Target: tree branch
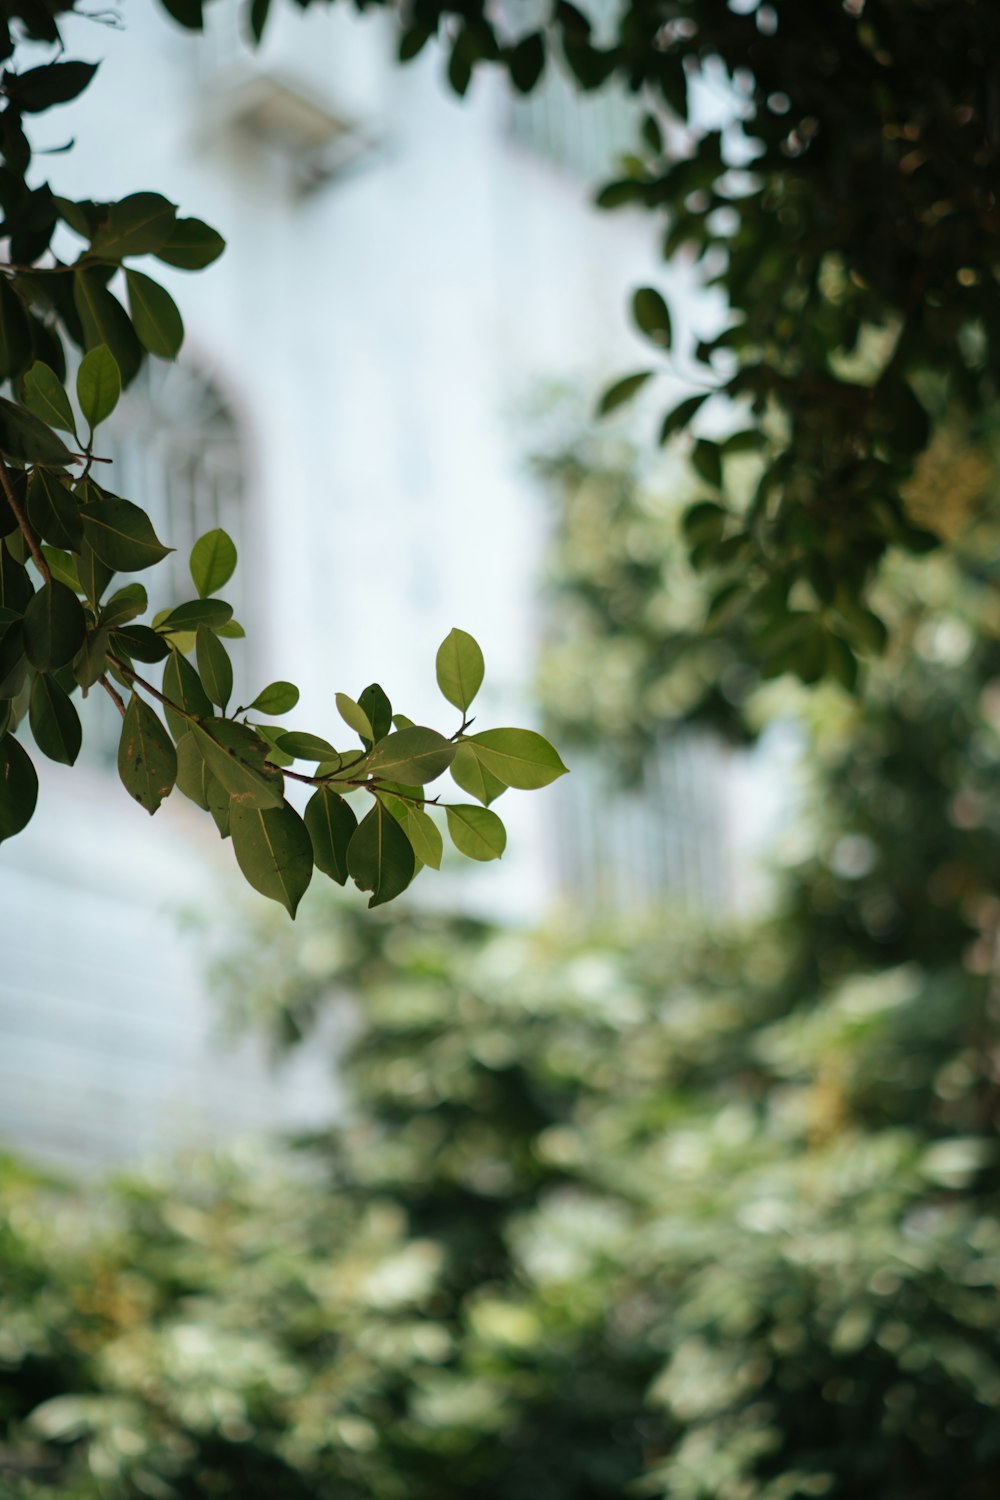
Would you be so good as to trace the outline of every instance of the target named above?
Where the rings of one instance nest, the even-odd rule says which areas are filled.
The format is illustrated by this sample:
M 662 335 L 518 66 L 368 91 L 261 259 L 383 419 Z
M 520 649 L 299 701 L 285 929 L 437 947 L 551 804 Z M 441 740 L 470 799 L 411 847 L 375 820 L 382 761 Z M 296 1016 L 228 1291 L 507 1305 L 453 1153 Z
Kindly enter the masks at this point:
M 51 572 L 42 552 L 38 539 L 33 532 L 16 496 L 8 467 L 0 457 L 0 483 L 9 507 L 29 548 L 34 561 L 46 584 L 51 583 Z

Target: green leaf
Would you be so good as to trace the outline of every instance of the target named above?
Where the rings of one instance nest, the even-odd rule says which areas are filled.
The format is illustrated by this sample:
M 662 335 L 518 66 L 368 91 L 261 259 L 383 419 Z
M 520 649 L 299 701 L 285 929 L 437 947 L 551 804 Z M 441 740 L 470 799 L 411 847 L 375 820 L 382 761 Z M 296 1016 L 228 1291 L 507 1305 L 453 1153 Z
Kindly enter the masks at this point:
M 224 711 L 232 694 L 233 674 L 231 662 L 225 648 L 210 628 L 203 623 L 197 627 L 196 642 L 196 656 L 198 672 L 209 698 Z
M 145 569 L 158 563 L 173 550 L 160 543 L 148 515 L 130 501 L 102 492 L 102 498 L 93 501 L 84 507 L 82 512 L 85 537 L 98 558 L 114 571 L 131 572 Z
M 439 829 L 424 809 L 396 797 L 385 797 L 385 801 L 407 836 L 417 858 L 423 864 L 439 870 L 443 853 L 443 840 Z
M 299 701 L 299 690 L 294 684 L 280 680 L 271 683 L 260 692 L 248 707 L 269 715 L 280 715 L 291 711 Z
M 36 361 L 24 376 L 24 403 L 34 415 L 51 426 L 57 427 L 75 436 L 76 426 L 69 399 L 63 386 L 53 370 L 42 361 Z
M 99 65 L 75 61 L 46 63 L 15 75 L 8 74 L 5 90 L 17 109 L 24 113 L 42 112 L 54 106 L 68 103 L 80 95 L 91 81 Z
M 177 788 L 191 802 L 208 813 L 208 782 L 211 774 L 192 731 L 188 730 L 177 740 Z
M 54 579 L 42 587 L 30 600 L 24 616 L 24 635 L 25 651 L 30 663 L 41 671 L 49 671 L 64 666 L 72 660 L 84 642 L 86 630 L 86 621 L 80 601 L 70 589 Z
M 632 306 L 634 320 L 638 328 L 659 348 L 668 349 L 671 344 L 672 334 L 670 313 L 665 301 L 659 292 L 648 286 L 635 291 Z
M 275 737 L 275 742 L 278 748 L 286 754 L 298 759 L 318 762 L 340 759 L 339 752 L 325 740 L 312 734 L 300 732 L 280 732 Z
M 170 647 L 165 639 L 149 627 L 141 624 L 130 624 L 115 628 L 112 637 L 112 646 L 115 651 L 121 651 L 130 658 L 146 663 L 155 663 L 164 660 L 170 653 Z
M 78 756 L 82 742 L 82 729 L 79 717 L 69 696 L 50 674 L 40 672 L 35 674 L 32 684 L 29 703 L 29 724 L 38 747 L 49 759 L 72 766 Z
M 103 344 L 108 347 L 119 368 L 123 385 L 128 385 L 137 373 L 142 363 L 143 351 L 125 310 L 116 298 L 107 288 L 98 271 L 78 267 L 73 274 L 73 290 L 74 302 L 82 327 L 86 349 L 91 350 Z
M 412 845 L 399 825 L 380 800 L 376 799 L 372 808 L 358 826 L 348 845 L 347 860 L 349 874 L 361 890 L 373 892 L 368 904 L 372 908 L 392 900 L 404 890 L 414 875 L 416 867 Z
M 195 218 L 183 218 L 176 221 L 167 239 L 156 253 L 156 258 L 174 267 L 187 270 L 199 270 L 209 265 L 220 256 L 225 248 L 226 242 L 220 234 L 205 223 Z
M 177 208 L 160 194 L 149 192 L 138 192 L 108 206 L 105 216 L 92 240 L 92 251 L 99 257 L 120 261 L 123 257 L 158 252 L 166 243 L 175 224 Z
M 0 276 L 0 379 L 8 379 L 18 374 L 29 363 L 31 356 L 31 339 L 28 318 L 23 302 L 13 289 L 8 279 Z
M 467 741 L 459 741 L 450 769 L 451 777 L 459 787 L 487 806 L 507 789 L 505 784 L 495 776 L 482 764 L 475 745 Z
M 84 643 L 73 662 L 73 673 L 76 680 L 83 688 L 88 689 L 94 685 L 108 668 L 107 655 L 110 642 L 110 632 L 103 628 L 87 630 Z
M 245 727 L 220 720 L 211 720 L 209 724 L 193 723 L 190 727 L 209 769 L 236 804 L 260 810 L 279 808 L 283 805 L 283 780 L 279 773 L 267 774 L 249 762 L 250 747 L 233 733 Z M 259 742 L 263 752 L 259 764 L 263 766 L 267 748 L 266 744 Z
M 17 697 L 23 687 L 28 669 L 28 664 L 24 648 L 24 634 L 22 622 L 16 621 L 12 624 L 7 624 L 0 634 L 0 700 L 7 700 Z
M 156 628 L 166 633 L 195 631 L 203 625 L 214 631 L 228 622 L 232 615 L 232 607 L 223 601 L 214 599 L 199 599 L 182 604 L 171 610 L 162 617 L 157 617 Z
M 137 336 L 149 353 L 168 360 L 176 359 L 184 339 L 184 326 L 179 310 L 168 292 L 151 278 L 130 268 L 126 273 L 130 312 Z
M 371 775 L 387 780 L 422 786 L 436 779 L 452 762 L 455 750 L 454 744 L 432 729 L 415 726 L 397 731 L 387 736 L 376 745 L 368 758 L 367 769 Z
M 110 628 L 119 629 L 146 611 L 148 607 L 148 600 L 145 588 L 139 583 L 130 583 L 117 590 L 101 609 L 100 616 L 100 623 Z
M 27 514 L 32 527 L 42 539 L 63 550 L 73 552 L 79 547 L 83 533 L 81 507 L 76 497 L 57 475 L 37 467 L 32 472 L 27 494 Z
M 484 677 L 485 667 L 483 654 L 478 644 L 471 635 L 457 628 L 453 628 L 440 646 L 436 659 L 436 673 L 438 685 L 444 697 L 465 714 L 480 689 Z
M 348 877 L 347 850 L 358 824 L 354 811 L 344 799 L 327 787 L 320 787 L 310 799 L 305 808 L 304 819 L 311 840 L 316 867 L 342 887 Z
M 104 591 L 115 574 L 98 556 L 85 538 L 77 555 L 77 570 L 82 589 L 90 603 L 96 608 Z
M 511 81 L 520 93 L 527 94 L 531 92 L 541 75 L 545 64 L 545 43 L 541 32 L 534 32 L 520 40 L 510 51 L 507 58 L 507 65 Z
M 234 543 L 224 530 L 216 529 L 206 533 L 195 542 L 190 558 L 190 572 L 198 594 L 203 598 L 213 594 L 227 582 L 235 570 L 237 562 L 237 551 Z
M 685 428 L 705 403 L 710 393 L 705 393 L 687 398 L 665 416 L 660 430 L 659 441 L 661 445 L 665 443 L 675 434 Z
M 374 741 L 374 733 L 367 715 L 358 703 L 345 694 L 338 692 L 335 699 L 337 708 L 341 717 L 347 725 L 358 733 L 360 738 L 370 744 Z
M 30 578 L 25 567 L 14 559 L 5 546 L 0 548 L 0 607 L 12 610 L 17 614 L 23 614 L 34 591 Z
M 84 417 L 92 431 L 112 414 L 118 403 L 121 392 L 121 373 L 114 357 L 106 344 L 99 344 L 86 354 L 80 364 L 76 380 L 77 397 Z
M 52 430 L 49 426 L 26 408 L 4 398 L 0 398 L 0 454 L 23 463 L 39 463 L 62 469 L 74 463 L 73 453 Z
M 118 771 L 126 790 L 150 814 L 154 814 L 175 785 L 177 771 L 177 757 L 173 744 L 157 713 L 133 692 L 124 719 L 118 753 Z
M 182 26 L 189 30 L 202 31 L 204 26 L 203 10 L 204 0 L 162 0 L 165 10 Z
M 31 819 L 37 800 L 38 783 L 34 767 L 27 753 L 13 735 L 6 733 L 0 741 L 0 843 L 22 831 Z
M 501 858 L 506 846 L 506 830 L 500 818 L 486 808 L 473 805 L 448 805 L 446 809 L 449 831 L 455 847 L 466 856 L 479 861 L 486 861 Z
M 597 416 L 605 416 L 631 399 L 645 384 L 652 377 L 653 371 L 643 371 L 621 378 L 605 390 L 600 399 L 597 410 Z
M 76 559 L 72 554 L 43 544 L 42 551 L 52 576 L 78 593 L 84 592 L 80 579 Z
M 240 805 L 235 799 L 230 808 L 230 831 L 238 864 L 249 884 L 261 894 L 282 904 L 293 919 L 299 903 L 311 880 L 313 865 L 313 848 L 309 833 L 302 819 L 287 803 L 268 809 Z
M 568 771 L 555 749 L 537 732 L 522 729 L 504 728 L 487 731 L 468 737 L 465 742 L 473 745 L 481 764 L 506 786 L 522 789 L 538 789 L 549 784 Z
M 378 683 L 372 683 L 359 695 L 358 704 L 367 717 L 372 727 L 372 738 L 375 742 L 388 734 L 392 726 L 392 710 L 390 700 Z
M 723 478 L 722 465 L 722 455 L 718 444 L 705 438 L 695 442 L 691 457 L 693 466 L 698 474 L 711 486 L 717 489 L 721 487 Z
M 256 44 L 261 41 L 271 3 L 271 0 L 252 0 L 249 15 L 249 22 L 251 34 Z
M 194 667 L 178 651 L 172 651 L 164 669 L 162 684 L 163 694 L 172 704 L 194 718 L 211 718 L 213 711 L 212 704 Z M 167 721 L 176 739 L 189 728 L 188 721 L 169 707 L 166 711 Z

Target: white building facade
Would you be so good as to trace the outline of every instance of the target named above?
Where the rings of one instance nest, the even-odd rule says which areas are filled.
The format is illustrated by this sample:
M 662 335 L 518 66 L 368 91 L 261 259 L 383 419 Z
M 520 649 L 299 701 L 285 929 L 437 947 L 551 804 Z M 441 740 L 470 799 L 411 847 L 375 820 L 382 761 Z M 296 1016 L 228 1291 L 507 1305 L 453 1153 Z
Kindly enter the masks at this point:
M 400 709 L 419 721 L 446 722 L 434 680 L 435 647 L 454 624 L 475 634 L 487 657 L 482 723 L 535 723 L 531 700 L 546 519 L 515 417 L 552 380 L 595 394 L 612 377 L 645 361 L 624 315 L 632 288 L 655 279 L 668 293 L 681 327 L 700 306 L 689 275 L 658 275 L 650 223 L 632 212 L 604 216 L 591 207 L 594 179 L 573 166 L 599 167 L 628 142 L 630 106 L 613 98 L 582 106 L 556 86 L 532 104 L 515 103 L 501 79 L 478 76 L 464 102 L 446 91 L 440 52 L 400 69 L 389 17 L 282 9 L 258 54 L 243 46 L 235 6 L 216 0 L 205 38 L 184 33 L 155 5 L 138 6 L 122 32 L 71 19 L 67 51 L 103 64 L 80 103 L 43 117 L 35 144 L 79 141 L 68 157 L 40 158 L 57 192 L 112 200 L 141 189 L 159 190 L 227 237 L 225 258 L 198 276 L 155 268 L 181 308 L 189 332 L 179 373 L 158 370 L 124 405 L 113 438 L 123 492 L 149 507 L 183 566 L 193 535 L 222 523 L 242 555 L 233 603 L 248 632 L 237 674 L 251 694 L 273 678 L 292 678 L 303 692 L 290 726 L 334 732 L 333 694 L 380 681 Z M 0 852 L 4 963 L 0 972 L 0 1145 L 75 1167 L 130 1159 L 167 1145 L 327 1117 L 330 1088 L 308 1070 L 272 1078 L 253 1051 L 219 1052 L 198 949 L 178 924 L 178 911 L 220 912 L 248 898 L 209 822 L 175 795 L 151 822 L 121 788 L 95 729 L 90 760 L 71 771 L 45 763 L 35 821 Z M 505 798 L 510 844 L 502 865 L 428 875 L 446 896 L 500 916 L 526 920 L 546 908 L 558 881 L 553 792 Z

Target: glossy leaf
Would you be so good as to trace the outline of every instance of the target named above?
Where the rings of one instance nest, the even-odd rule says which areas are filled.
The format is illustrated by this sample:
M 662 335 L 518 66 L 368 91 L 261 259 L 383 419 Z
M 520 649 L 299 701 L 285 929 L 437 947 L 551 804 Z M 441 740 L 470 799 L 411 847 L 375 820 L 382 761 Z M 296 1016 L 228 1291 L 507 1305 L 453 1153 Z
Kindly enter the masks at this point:
M 348 845 L 347 860 L 349 874 L 361 890 L 372 892 L 368 905 L 374 907 L 392 900 L 404 890 L 414 875 L 416 867 L 414 852 L 410 842 L 396 820 L 380 801 L 376 800 L 370 811 L 359 824 Z
M 0 739 L 0 843 L 22 831 L 28 824 L 33 814 L 37 800 L 38 784 L 36 772 L 29 756 L 19 742 L 9 732 Z
M 150 814 L 154 814 L 176 783 L 177 761 L 175 748 L 160 718 L 146 702 L 133 693 L 130 698 L 123 723 L 118 753 L 118 771 L 126 790 Z
M 339 760 L 339 752 L 325 740 L 312 734 L 300 732 L 281 732 L 275 736 L 276 745 L 286 754 L 298 759 L 317 762 Z
M 153 192 L 138 192 L 108 206 L 105 216 L 92 240 L 92 249 L 97 256 L 119 260 L 127 256 L 158 252 L 165 244 L 174 226 L 177 207 L 160 194 Z
M 470 634 L 454 627 L 439 648 L 436 659 L 436 675 L 439 688 L 446 699 L 465 714 L 482 686 L 485 669 L 483 654 L 478 644 Z
M 422 786 L 436 779 L 451 764 L 455 750 L 454 743 L 432 729 L 417 726 L 394 732 L 379 742 L 368 757 L 367 768 L 371 775 L 397 782 Z
M 24 403 L 32 413 L 48 424 L 75 435 L 76 425 L 70 402 L 63 385 L 53 370 L 42 361 L 36 361 L 24 376 Z
M 393 797 L 385 799 L 407 836 L 417 858 L 422 864 L 439 870 L 443 853 L 443 840 L 439 829 L 427 812 L 415 804 Z
M 106 493 L 102 497 L 85 506 L 82 513 L 85 536 L 97 557 L 114 571 L 133 572 L 153 566 L 173 550 L 160 542 L 147 514 L 132 502 Z
M 489 861 L 501 857 L 506 847 L 506 831 L 500 818 L 485 807 L 458 804 L 446 806 L 449 833 L 456 848 L 464 855 L 478 861 Z
M 299 701 L 299 690 L 294 684 L 283 681 L 275 681 L 262 690 L 248 707 L 269 715 L 280 715 L 291 711 Z
M 367 715 L 358 703 L 345 694 L 338 692 L 335 699 L 338 712 L 346 724 L 356 732 L 363 741 L 374 742 L 374 733 Z
M 121 374 L 118 364 L 107 345 L 102 343 L 90 349 L 81 362 L 76 381 L 77 396 L 83 416 L 92 430 L 108 418 L 117 406 L 121 392 Z
M 327 787 L 319 787 L 305 807 L 304 820 L 311 840 L 316 867 L 342 887 L 348 877 L 347 850 L 358 824 L 354 811 L 344 799 Z
M 392 708 L 389 698 L 378 683 L 372 683 L 359 695 L 358 704 L 371 724 L 373 741 L 378 741 L 390 732 L 392 725 Z
M 192 550 L 190 560 L 190 572 L 198 594 L 203 598 L 213 594 L 229 580 L 235 570 L 237 562 L 237 550 L 232 540 L 225 531 L 220 528 L 206 533 L 197 540 Z
M 138 337 L 149 353 L 168 360 L 176 359 L 184 339 L 183 321 L 175 303 L 167 291 L 148 276 L 130 269 L 126 274 L 130 313 Z
M 78 756 L 82 742 L 82 729 L 79 717 L 71 698 L 50 674 L 40 672 L 35 674 L 32 684 L 29 703 L 29 723 L 38 748 L 49 758 L 57 762 L 72 765 Z
M 282 904 L 292 918 L 311 880 L 313 865 L 313 847 L 308 830 L 299 815 L 285 802 L 274 808 L 261 808 L 243 805 L 235 799 L 230 807 L 230 830 L 235 854 L 241 870 L 250 885 L 263 895 Z
M 6 379 L 16 375 L 29 363 L 31 356 L 31 340 L 28 318 L 24 304 L 12 287 L 8 279 L 0 276 L 0 379 Z
M 151 664 L 163 661 L 170 653 L 170 648 L 165 639 L 149 627 L 141 624 L 127 624 L 116 628 L 113 632 L 112 641 L 115 650 L 123 650 L 129 658 Z
M 137 583 L 130 583 L 115 592 L 101 609 L 100 618 L 101 623 L 111 628 L 119 629 L 145 612 L 148 607 L 148 597 L 144 587 Z
M 489 805 L 507 790 L 507 786 L 488 770 L 480 759 L 475 745 L 467 741 L 459 741 L 450 769 L 451 777 L 459 787 L 485 805 Z
M 156 627 L 166 632 L 182 631 L 187 632 L 195 631 L 202 625 L 214 630 L 227 623 L 232 615 L 232 607 L 223 601 L 214 599 L 200 599 L 181 604 L 156 620 Z
M 76 497 L 58 476 L 44 469 L 36 468 L 32 472 L 27 495 L 27 513 L 31 526 L 40 538 L 62 550 L 72 552 L 79 547 L 83 533 L 81 508 Z
M 261 810 L 278 808 L 283 805 L 283 783 L 280 774 L 269 775 L 249 762 L 246 747 L 227 734 L 227 730 L 239 730 L 242 726 L 230 724 L 225 721 L 213 720 L 209 724 L 193 723 L 190 728 L 211 773 L 239 805 Z
M 177 769 L 176 784 L 181 793 L 205 811 L 209 811 L 209 785 L 211 775 L 195 735 L 189 729 L 176 740 Z
M 178 709 L 183 710 L 183 716 L 167 706 L 167 720 L 176 739 L 190 727 L 185 715 L 197 718 L 211 718 L 213 711 L 212 704 L 194 667 L 178 651 L 171 651 L 164 670 L 162 683 L 163 695 Z
M 481 732 L 466 739 L 473 746 L 481 764 L 506 786 L 521 789 L 537 789 L 545 786 L 568 771 L 556 751 L 539 733 L 525 729 L 504 728 Z
M 82 607 L 76 595 L 62 583 L 54 580 L 42 587 L 30 600 L 24 616 L 24 636 L 25 652 L 30 663 L 41 671 L 50 671 L 63 666 L 72 660 L 84 642 L 86 622 Z
M 88 351 L 105 344 L 117 362 L 123 386 L 129 384 L 137 373 L 142 363 L 143 351 L 126 312 L 118 300 L 107 288 L 97 271 L 78 267 L 74 272 L 74 302 L 83 332 L 85 346 Z
M 0 396 L 0 454 L 23 463 L 39 463 L 54 467 L 62 468 L 72 465 L 74 458 L 71 451 L 48 425 L 26 408 Z
M 227 651 L 215 634 L 206 624 L 199 624 L 196 635 L 196 656 L 198 672 L 205 690 L 212 701 L 225 711 L 232 693 L 233 683 L 233 670 Z
M 179 218 L 175 223 L 166 240 L 156 252 L 157 259 L 172 266 L 187 270 L 199 270 L 210 264 L 222 254 L 226 242 L 220 234 L 202 221 L 195 218 Z

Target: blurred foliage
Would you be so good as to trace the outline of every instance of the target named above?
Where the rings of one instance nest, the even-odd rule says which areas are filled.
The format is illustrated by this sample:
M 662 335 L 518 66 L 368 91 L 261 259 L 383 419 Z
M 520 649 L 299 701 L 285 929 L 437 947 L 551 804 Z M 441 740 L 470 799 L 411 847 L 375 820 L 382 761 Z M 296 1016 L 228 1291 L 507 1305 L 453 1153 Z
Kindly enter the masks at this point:
M 773 917 L 731 934 L 670 925 L 607 934 L 499 931 L 470 920 L 416 914 L 386 922 L 307 901 L 299 934 L 273 924 L 228 962 L 224 976 L 237 1024 L 268 1028 L 278 1049 L 321 1033 L 329 1012 L 351 1016 L 349 1124 L 284 1152 L 239 1154 L 122 1182 L 97 1210 L 11 1169 L 3 1182 L 0 1390 L 7 1494 L 96 1500 L 238 1496 L 258 1500 L 615 1500 L 630 1494 L 694 1500 L 770 1500 L 823 1494 L 850 1500 L 987 1500 L 1000 1484 L 999 990 L 1000 822 L 992 789 L 1000 756 L 1000 621 L 985 534 L 962 560 L 894 570 L 894 655 L 872 668 L 867 708 L 833 687 L 810 699 L 814 824 L 810 846 L 787 850 L 783 897 Z

